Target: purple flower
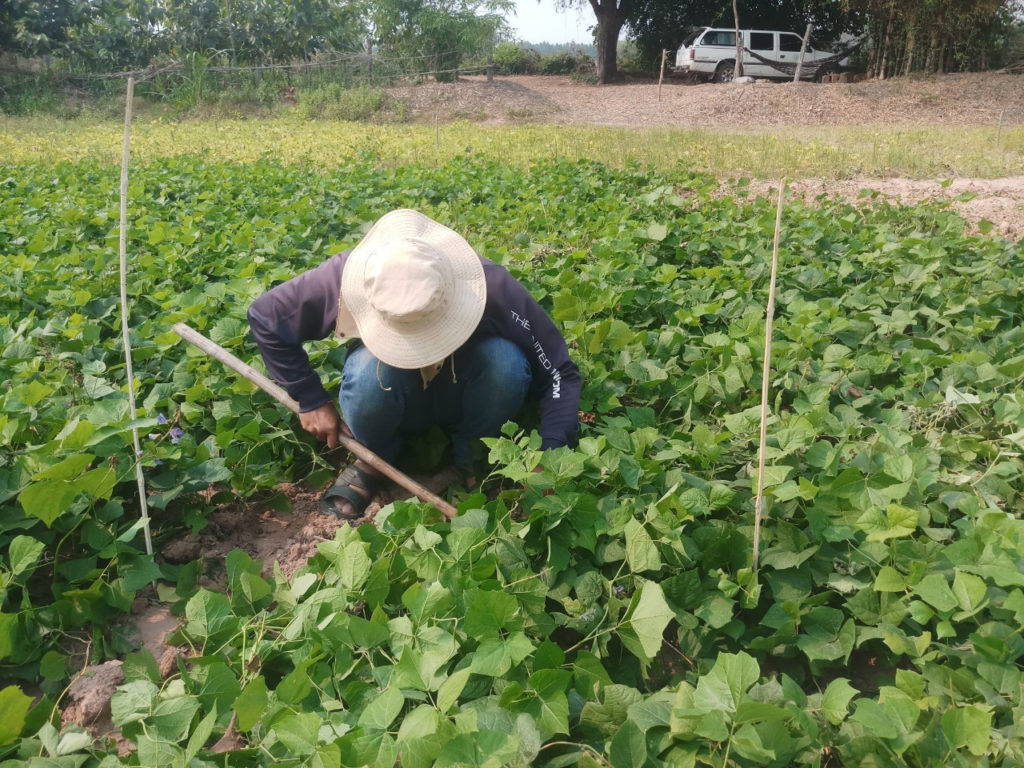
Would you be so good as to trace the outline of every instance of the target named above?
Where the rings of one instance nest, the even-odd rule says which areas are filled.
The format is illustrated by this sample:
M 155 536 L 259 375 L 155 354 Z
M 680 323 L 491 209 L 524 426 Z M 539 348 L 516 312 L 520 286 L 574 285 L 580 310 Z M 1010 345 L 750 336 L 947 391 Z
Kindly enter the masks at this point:
M 156 466 L 160 466 L 164 463 L 160 460 L 155 458 L 154 463 Z
M 177 444 L 184 433 L 183 429 L 179 427 L 173 427 L 169 433 L 170 438 L 171 436 L 172 443 Z
M 136 455 L 141 457 L 142 456 L 144 455 L 144 451 L 141 449 L 140 449 L 136 451 Z
M 160 438 L 160 435 L 157 433 L 149 433 L 148 438 L 148 439 L 152 440 L 156 440 Z
M 614 591 L 617 596 L 620 596 L 624 594 L 626 590 L 624 586 L 618 585 L 614 585 Z
M 159 413 L 157 417 L 157 423 L 162 425 L 167 423 L 167 418 L 163 413 Z

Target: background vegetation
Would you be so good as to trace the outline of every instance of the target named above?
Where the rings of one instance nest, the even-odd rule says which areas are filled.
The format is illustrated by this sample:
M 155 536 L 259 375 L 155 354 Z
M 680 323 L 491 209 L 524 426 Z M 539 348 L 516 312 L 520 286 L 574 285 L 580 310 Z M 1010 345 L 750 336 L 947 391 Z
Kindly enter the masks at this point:
M 329 82 L 375 87 L 401 78 L 451 80 L 461 71 L 482 71 L 497 54 L 501 72 L 578 73 L 591 65 L 582 51 L 536 53 L 521 44 L 514 52 L 505 21 L 509 0 L 287 0 L 271 3 L 243 0 L 14 0 L 0 6 L 0 109 L 17 112 L 44 106 L 55 89 L 102 93 L 118 84 L 103 76 L 137 68 L 162 73 L 146 88 L 161 99 L 198 87 L 240 91 L 236 98 L 262 103 L 295 86 L 310 88 Z M 862 66 L 873 76 L 971 70 L 1003 66 L 1019 55 L 1022 0 L 950 0 L 895 3 L 879 0 L 781 0 L 773 4 L 741 0 L 738 4 L 742 26 L 800 31 L 813 22 L 817 44 L 834 44 L 842 34 L 871 38 Z M 702 25 L 732 25 L 732 0 L 603 0 L 595 3 L 595 77 L 601 83 L 617 78 L 619 30 L 626 29 L 638 53 L 629 65 L 652 73 L 663 49 L 674 51 L 691 28 Z

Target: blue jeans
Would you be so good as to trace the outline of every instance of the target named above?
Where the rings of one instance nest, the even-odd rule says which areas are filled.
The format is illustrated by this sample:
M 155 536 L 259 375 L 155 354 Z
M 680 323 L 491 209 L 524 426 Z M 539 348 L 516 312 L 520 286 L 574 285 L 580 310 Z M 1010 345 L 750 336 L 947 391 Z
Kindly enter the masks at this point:
M 530 366 L 521 350 L 511 341 L 496 336 L 467 342 L 445 361 L 441 370 L 425 389 L 419 371 L 392 367 L 380 361 L 364 346 L 351 350 L 345 362 L 339 400 L 343 417 L 356 439 L 387 461 L 393 462 L 401 449 L 403 435 L 424 432 L 438 425 L 451 436 L 453 463 L 465 467 L 471 466 L 473 445 L 481 437 L 498 435 L 504 423 L 515 418 L 523 406 L 532 381 Z

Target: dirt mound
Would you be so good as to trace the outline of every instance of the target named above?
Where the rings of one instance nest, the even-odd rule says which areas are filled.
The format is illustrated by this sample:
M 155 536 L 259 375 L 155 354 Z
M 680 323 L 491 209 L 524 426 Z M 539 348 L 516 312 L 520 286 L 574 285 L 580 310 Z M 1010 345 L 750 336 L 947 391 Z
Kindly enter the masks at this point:
M 70 703 L 62 713 L 62 724 L 75 723 L 89 729 L 95 736 L 100 737 L 113 731 L 111 720 L 111 699 L 115 692 L 117 686 L 124 682 L 124 677 L 121 660 L 112 660 L 99 665 L 86 667 L 74 678 L 68 688 L 67 696 Z
M 654 80 L 635 80 L 617 85 L 595 86 L 560 76 L 525 76 L 497 77 L 489 84 L 484 76 L 470 76 L 448 84 L 430 84 L 390 89 L 391 96 L 406 101 L 409 119 L 420 122 L 471 120 L 505 123 L 522 122 L 623 126 L 732 127 L 882 125 L 892 126 L 1024 124 L 1024 79 L 1017 75 L 994 73 L 969 73 L 850 83 L 817 84 L 762 81 L 743 85 L 693 84 L 675 79 L 667 80 L 660 89 Z
M 486 121 L 491 122 L 554 122 L 554 116 L 562 110 L 555 101 L 528 82 L 518 82 L 513 78 L 497 79 L 490 83 L 480 78 L 466 78 L 453 83 L 431 83 L 393 88 L 388 91 L 390 96 L 406 104 L 409 119 L 418 122 Z

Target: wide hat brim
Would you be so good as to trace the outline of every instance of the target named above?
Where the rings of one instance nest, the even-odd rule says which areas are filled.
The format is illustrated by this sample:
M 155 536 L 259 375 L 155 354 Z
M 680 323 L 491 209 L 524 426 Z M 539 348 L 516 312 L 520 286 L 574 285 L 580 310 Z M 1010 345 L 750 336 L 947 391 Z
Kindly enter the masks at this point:
M 481 259 L 462 236 L 445 226 L 414 210 L 397 209 L 380 218 L 349 255 L 343 272 L 341 289 L 342 301 L 354 320 L 362 340 L 371 353 L 384 363 L 398 368 L 415 369 L 443 360 L 466 342 L 478 326 L 486 304 L 486 283 Z M 443 309 L 434 315 L 429 322 L 413 327 L 406 324 L 398 328 L 374 308 L 366 289 L 368 270 L 398 240 L 418 240 L 426 243 L 443 256 L 446 300 Z

